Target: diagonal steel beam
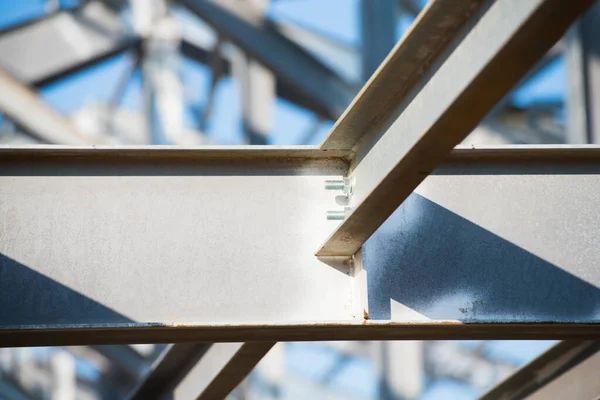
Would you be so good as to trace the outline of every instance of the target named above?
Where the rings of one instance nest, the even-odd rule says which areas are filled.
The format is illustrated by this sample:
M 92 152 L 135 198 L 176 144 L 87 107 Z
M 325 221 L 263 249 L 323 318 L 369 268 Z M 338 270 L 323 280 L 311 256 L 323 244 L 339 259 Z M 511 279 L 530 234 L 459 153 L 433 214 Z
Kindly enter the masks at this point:
M 566 398 L 575 399 L 591 399 L 600 394 L 600 382 L 597 378 L 597 372 L 600 365 L 600 341 L 562 341 L 555 345 L 483 395 L 478 400 L 490 400 L 501 399 L 514 400 L 527 398 L 531 399 Z M 578 392 L 587 392 L 595 385 L 595 392 L 589 393 L 587 397 L 568 397 L 556 391 L 556 384 L 560 384 L 564 377 L 570 374 L 574 375 L 579 374 L 580 379 L 575 382 L 570 382 L 570 387 L 576 387 Z M 586 367 L 587 360 L 591 361 L 592 369 Z
M 139 37 L 125 29 L 117 13 L 111 8 L 98 1 L 93 1 L 74 10 L 63 11 L 0 32 L 0 64 L 19 81 L 39 88 L 48 85 L 118 54 L 131 50 L 139 51 L 141 41 Z M 326 118 L 336 119 L 344 108 L 333 114 L 331 104 L 316 101 L 311 97 L 298 84 L 277 77 L 277 90 L 279 95 Z M 206 65 L 210 64 L 212 48 L 210 44 L 191 36 L 185 32 L 181 45 L 181 52 L 189 58 Z M 287 29 L 283 35 L 303 38 L 302 32 L 298 30 L 289 33 Z M 321 47 L 339 52 L 334 43 L 321 43 Z M 229 73 L 229 57 L 224 57 L 224 73 Z M 26 52 L 20 51 L 24 48 L 31 49 Z M 291 44 L 293 39 L 287 39 Z M 277 29 L 284 29 L 280 25 Z
M 92 345 L 90 348 L 107 359 L 114 363 L 115 367 L 125 379 L 137 379 L 144 369 L 148 361 L 143 356 L 138 353 L 130 346 Z
M 409 31 L 394 48 L 345 111 L 320 147 L 325 150 L 341 149 L 350 151 L 362 138 L 367 137 L 382 129 L 382 124 L 388 119 L 393 117 L 395 112 L 408 97 L 410 91 L 417 87 L 419 83 L 426 75 L 435 61 L 439 59 L 454 37 L 464 25 L 483 1 L 479 0 L 442 1 L 438 0 L 432 2 L 419 16 Z
M 314 101 L 320 107 L 326 109 L 331 116 L 339 116 L 350 102 L 354 94 L 352 88 L 336 74 L 322 64 L 296 44 L 288 39 L 271 26 L 268 22 L 261 19 L 245 2 L 227 1 L 182 0 L 184 4 L 193 12 L 255 59 L 274 72 L 280 79 L 293 86 L 295 90 Z
M 200 400 L 223 399 L 236 388 L 275 344 L 275 342 L 251 342 L 249 343 L 222 343 L 214 344 L 172 393 L 171 398 L 175 400 L 190 400 L 195 399 Z
M 527 398 L 527 400 L 560 400 L 564 399 L 579 400 L 599 399 L 600 395 L 600 379 L 598 379 L 598 372 L 600 369 L 600 354 L 596 353 L 587 359 L 581 362 L 577 367 L 570 370 L 559 377 Z
M 145 379 L 129 398 L 132 400 L 152 398 L 164 398 L 184 400 L 195 399 L 208 399 L 225 398 L 242 380 L 273 346 L 274 342 L 260 342 L 256 343 L 187 343 L 171 345 L 155 363 Z
M 212 343 L 182 343 L 180 344 L 169 345 L 155 362 L 150 370 L 142 382 L 130 396 L 130 400 L 154 398 L 157 398 L 173 391 L 201 359 L 211 347 Z
M 9 72 L 19 81 L 38 87 L 46 85 L 80 70 L 138 45 L 140 41 L 132 34 L 127 32 L 118 15 L 98 1 L 92 1 L 74 10 L 65 10 L 44 18 L 11 29 L 0 35 L 0 66 Z
M 323 144 L 322 149 L 343 149 L 356 152 L 351 168 L 354 187 L 350 202 L 351 209 L 346 218 L 315 253 L 320 256 L 352 256 L 361 246 L 441 161 L 454 146 L 458 144 L 552 46 L 592 1 L 533 0 L 515 3 L 511 0 L 483 1 L 467 0 L 459 2 L 452 0 L 437 0 L 430 4 L 406 39 L 397 46 L 339 121 Z M 417 46 L 408 51 L 406 47 L 438 37 L 440 26 L 459 26 L 469 21 L 450 45 L 433 62 L 428 51 Z M 416 54 L 428 54 L 428 69 L 409 63 L 397 54 L 409 53 L 409 60 L 421 59 Z M 394 79 L 394 72 L 403 69 L 413 73 L 410 80 Z M 462 17 L 477 9 L 472 18 L 456 18 L 457 9 Z M 439 40 L 434 40 L 438 52 L 445 47 Z M 361 129 L 365 124 L 372 127 L 366 132 Z M 424 35 L 419 39 L 410 39 L 415 35 Z M 422 29 L 430 26 L 439 28 L 431 30 Z M 359 140 L 362 145 L 354 148 Z M 385 86 L 389 89 L 376 89 Z
M 93 144 L 92 139 L 85 136 L 74 127 L 69 120 L 56 112 L 42 101 L 35 92 L 16 80 L 7 73 L 0 69 L 0 110 L 30 134 L 47 143 L 78 145 L 76 144 Z

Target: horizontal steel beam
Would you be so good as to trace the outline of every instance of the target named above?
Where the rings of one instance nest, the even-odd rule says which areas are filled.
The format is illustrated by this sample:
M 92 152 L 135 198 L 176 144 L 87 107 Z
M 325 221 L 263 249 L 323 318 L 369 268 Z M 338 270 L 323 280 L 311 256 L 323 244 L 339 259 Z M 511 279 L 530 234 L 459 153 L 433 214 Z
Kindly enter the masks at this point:
M 317 251 L 318 256 L 350 256 L 357 252 L 361 246 L 443 159 L 481 120 L 552 46 L 591 1 L 534 0 L 515 3 L 511 0 L 456 2 L 452 0 L 437 0 L 423 13 L 411 33 L 393 51 L 346 112 L 323 144 L 322 149 L 347 149 L 358 153 L 353 158 L 351 173 L 354 184 L 349 204 L 351 211 L 342 223 Z M 389 69 L 402 67 L 410 72 L 416 69 L 420 74 L 412 75 L 408 82 L 417 85 L 410 90 L 406 80 L 393 81 Z M 444 46 L 439 37 L 441 26 L 460 27 L 460 22 L 468 24 L 462 29 L 455 28 L 452 42 Z M 434 55 L 417 47 L 408 52 L 409 44 L 426 42 L 437 38 Z M 398 55 L 404 50 L 409 55 L 408 60 L 418 59 L 421 53 L 427 55 L 425 67 L 412 63 L 408 69 L 403 63 L 409 63 Z M 373 126 L 366 136 L 362 130 L 350 125 L 340 128 L 346 119 L 361 121 Z M 474 10 L 478 11 L 470 18 L 457 19 L 454 14 L 465 15 Z M 431 31 L 417 29 L 421 23 L 438 28 Z M 373 86 L 389 87 L 389 89 L 369 90 Z M 443 9 L 455 10 L 444 16 Z M 414 40 L 409 39 L 414 35 L 424 35 Z M 353 148 L 358 139 L 361 144 L 358 148 Z M 429 23 L 427 16 L 434 13 Z
M 142 148 L 0 147 L 0 262 L 0 342 L 3 346 L 81 344 L 391 339 L 542 338 L 586 338 L 600 333 L 598 251 L 588 240 L 600 234 L 595 212 L 600 202 L 600 148 L 530 147 L 455 151 L 363 247 L 363 258 L 316 258 L 311 249 L 335 227 L 324 214 L 336 206 L 336 193 L 323 190 L 324 180 L 342 177 L 348 170 L 342 152 L 322 151 L 312 147 L 284 148 L 256 147 L 177 148 L 159 147 Z
M 362 262 L 368 278 L 368 312 L 373 319 L 398 321 L 417 320 L 457 320 L 470 323 L 594 322 L 600 319 L 600 278 L 595 259 L 600 253 L 593 244 L 598 219 L 596 212 L 600 204 L 600 191 L 595 186 L 599 153 L 580 149 L 564 151 L 559 147 L 545 151 L 530 146 L 513 151 L 493 150 L 459 150 L 418 187 L 362 247 Z
M 219 341 L 223 342 L 268 341 L 285 342 L 347 340 L 532 340 L 595 339 L 600 333 L 600 325 L 597 321 L 592 323 L 463 323 L 456 321 L 406 322 L 369 321 L 364 322 L 264 324 L 173 324 L 166 326 L 155 324 L 133 323 L 129 325 L 115 324 L 66 325 L 51 327 L 9 328 L 0 330 L 0 342 L 2 347 L 17 347 L 71 345 L 81 345 L 100 342 L 108 344 L 176 342 Z

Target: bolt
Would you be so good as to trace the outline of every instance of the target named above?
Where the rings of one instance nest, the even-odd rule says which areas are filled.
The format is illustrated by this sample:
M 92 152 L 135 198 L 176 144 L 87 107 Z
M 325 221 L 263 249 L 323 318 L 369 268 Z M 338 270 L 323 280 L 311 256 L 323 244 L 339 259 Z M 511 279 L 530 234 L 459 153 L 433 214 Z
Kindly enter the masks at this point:
M 344 220 L 346 216 L 346 211 L 342 210 L 343 211 L 335 210 L 330 210 L 326 211 L 326 216 L 327 220 Z
M 341 179 L 339 180 L 326 180 L 325 183 L 325 189 L 328 190 L 343 190 L 345 186 L 344 182 L 345 181 Z
M 342 178 L 344 179 L 326 180 L 325 183 L 325 190 L 336 190 L 343 191 L 343 193 L 349 196 L 352 194 L 352 178 Z

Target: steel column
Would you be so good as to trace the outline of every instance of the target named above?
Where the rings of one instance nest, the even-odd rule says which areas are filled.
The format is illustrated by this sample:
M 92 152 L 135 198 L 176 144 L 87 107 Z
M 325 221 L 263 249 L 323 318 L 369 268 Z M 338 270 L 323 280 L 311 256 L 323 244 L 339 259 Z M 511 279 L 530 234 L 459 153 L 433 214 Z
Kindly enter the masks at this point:
M 381 0 L 379 1 L 361 0 L 361 23 L 362 42 L 361 46 L 362 54 L 362 75 L 363 81 L 367 81 L 383 61 L 395 44 L 395 36 L 397 17 L 397 0 Z
M 565 100 L 567 125 L 567 133 L 566 142 L 573 144 L 600 143 L 600 108 L 599 104 L 600 98 L 600 47 L 597 38 L 600 33 L 599 23 L 600 19 L 600 3 L 597 3 L 573 26 L 566 37 L 565 62 L 567 73 L 567 80 Z

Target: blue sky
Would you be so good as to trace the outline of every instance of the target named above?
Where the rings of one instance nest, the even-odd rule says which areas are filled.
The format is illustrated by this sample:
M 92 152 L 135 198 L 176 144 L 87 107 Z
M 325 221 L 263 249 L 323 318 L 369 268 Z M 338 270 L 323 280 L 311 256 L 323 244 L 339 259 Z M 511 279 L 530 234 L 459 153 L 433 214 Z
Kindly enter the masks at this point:
M 358 0 L 279 0 L 271 3 L 269 14 L 274 19 L 292 21 L 326 34 L 352 46 L 360 47 Z M 40 93 L 43 99 L 62 114 L 71 114 L 87 103 L 106 101 L 111 97 L 121 76 L 126 72 L 132 58 L 128 54 L 116 56 L 102 63 L 42 89 Z M 242 139 L 240 119 L 241 113 L 236 84 L 229 78 L 225 78 L 218 84 L 214 110 L 206 133 L 214 144 L 239 144 Z M 317 119 L 310 113 L 278 98 L 274 111 L 270 144 L 304 144 L 304 138 L 317 123 Z M 536 101 L 561 101 L 565 89 L 564 68 L 562 61 L 558 60 L 527 85 L 514 93 L 514 100 L 517 105 L 524 106 Z M 184 119 L 187 126 L 196 128 L 198 110 L 203 104 L 210 78 L 210 70 L 189 60 L 182 60 L 181 73 L 185 83 L 187 105 Z M 0 5 L 0 27 L 6 27 L 44 14 L 44 0 L 1 0 Z M 140 72 L 133 74 L 128 85 L 122 107 L 138 110 L 142 109 Z M 319 123 L 318 133 L 314 136 L 311 144 L 317 144 L 325 135 L 333 124 L 328 121 Z M 409 25 L 411 19 L 404 19 L 398 22 L 398 39 Z M 61 6 L 74 6 L 78 0 L 61 0 Z
M 269 13 L 272 18 L 293 21 L 322 32 L 352 46 L 360 47 L 358 0 L 279 0 L 272 3 Z M 132 61 L 130 55 L 124 53 L 40 90 L 41 97 L 59 112 L 66 115 L 73 113 L 88 102 L 105 101 L 111 97 L 120 78 Z M 207 133 L 214 144 L 236 144 L 241 142 L 240 116 L 241 112 L 236 86 L 229 77 L 219 83 L 214 110 Z M 303 144 L 303 138 L 317 120 L 312 114 L 278 98 L 274 114 L 271 144 Z M 515 92 L 513 97 L 516 104 L 523 106 L 538 101 L 562 101 L 565 89 L 565 73 L 562 61 L 557 60 L 528 84 Z M 191 61 L 183 60 L 180 72 L 185 83 L 185 95 L 188 105 L 184 119 L 188 126 L 194 127 L 197 123 L 198 106 L 203 104 L 211 74 L 206 68 Z M 356 359 L 331 383 L 339 390 L 359 391 L 365 398 L 375 398 L 377 389 L 376 373 L 373 366 L 367 359 Z M 330 352 L 313 351 L 304 345 L 288 351 L 289 367 L 312 379 L 334 361 L 336 356 Z M 486 347 L 491 356 L 506 359 L 517 364 L 523 364 L 549 346 L 552 342 L 513 342 L 501 341 L 491 343 Z M 44 14 L 44 0 L 0 0 L 0 29 Z M 430 400 L 436 399 L 455 400 L 473 398 L 475 394 L 471 389 L 453 382 L 437 382 L 429 388 L 423 399 Z M 138 110 L 142 110 L 141 78 L 139 72 L 132 74 L 122 103 L 123 107 Z M 332 122 L 322 122 L 312 144 L 317 143 L 327 132 Z M 398 23 L 398 37 L 407 29 L 410 20 L 405 19 Z M 69 6 L 76 4 L 76 0 L 62 0 L 60 5 Z M 470 341 L 462 344 L 469 347 Z

